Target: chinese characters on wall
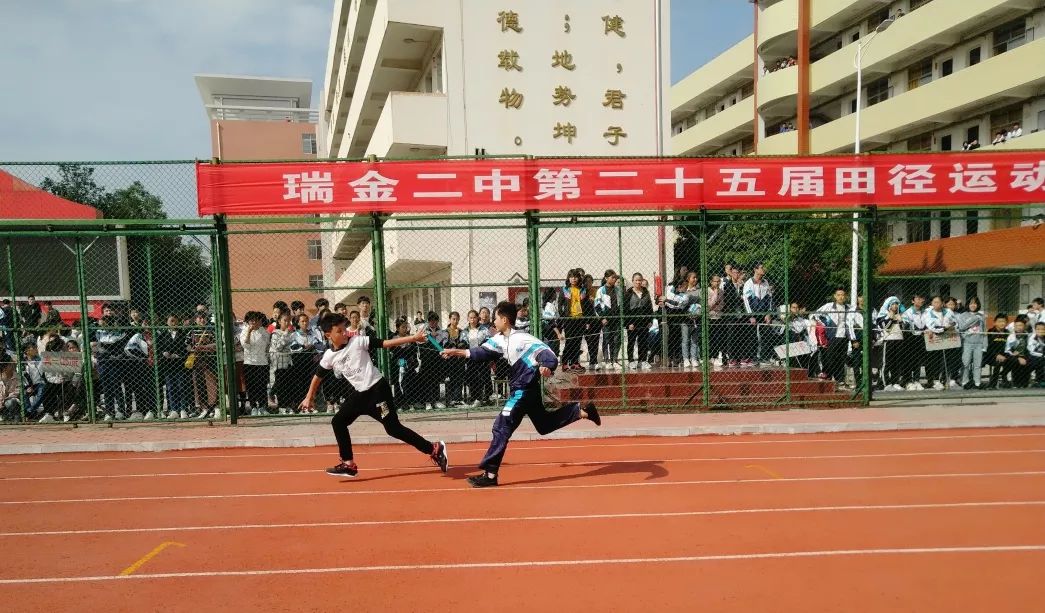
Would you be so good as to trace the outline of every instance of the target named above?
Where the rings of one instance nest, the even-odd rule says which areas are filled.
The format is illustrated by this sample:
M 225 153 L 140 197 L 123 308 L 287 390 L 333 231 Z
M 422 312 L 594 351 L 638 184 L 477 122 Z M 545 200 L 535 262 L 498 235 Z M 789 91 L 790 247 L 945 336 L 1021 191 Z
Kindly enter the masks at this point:
M 623 111 L 627 94 L 619 87 L 607 87 L 600 101 L 579 99 L 574 90 L 574 84 L 567 80 L 561 80 L 550 93 L 552 107 L 566 108 L 572 105 L 592 105 L 596 103 L 611 114 L 601 137 L 612 146 L 618 146 L 628 134 L 621 122 L 612 118 L 612 111 Z M 533 66 L 532 58 L 523 58 L 517 48 L 501 48 L 497 54 L 497 68 L 509 73 L 522 72 L 526 64 Z M 524 33 L 523 19 L 518 12 L 507 10 L 497 11 L 496 22 L 509 45 L 512 37 Z M 569 48 L 550 50 L 550 67 L 565 79 L 577 70 L 578 66 Z M 625 21 L 620 15 L 602 15 L 600 24 L 593 24 L 592 27 L 600 26 L 603 37 L 621 39 L 626 38 Z M 570 122 L 558 120 L 551 126 L 552 138 L 572 145 L 575 140 L 582 142 L 586 135 L 579 133 L 577 126 Z M 519 91 L 509 83 L 499 91 L 498 102 L 507 111 L 521 109 L 526 99 L 526 92 Z M 563 18 L 563 33 L 569 35 L 578 21 L 572 21 L 568 13 Z M 618 76 L 623 73 L 622 57 L 612 57 Z M 515 141 L 517 145 L 521 144 L 521 138 L 516 137 Z

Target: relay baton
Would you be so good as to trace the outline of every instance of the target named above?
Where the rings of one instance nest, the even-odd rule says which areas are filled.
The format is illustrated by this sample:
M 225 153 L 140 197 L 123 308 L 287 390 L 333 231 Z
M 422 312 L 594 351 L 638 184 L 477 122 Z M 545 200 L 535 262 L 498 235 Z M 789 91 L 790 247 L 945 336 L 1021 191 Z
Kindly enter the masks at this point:
M 431 344 L 440 352 L 444 350 L 443 346 L 430 334 L 428 334 L 427 337 L 428 342 Z

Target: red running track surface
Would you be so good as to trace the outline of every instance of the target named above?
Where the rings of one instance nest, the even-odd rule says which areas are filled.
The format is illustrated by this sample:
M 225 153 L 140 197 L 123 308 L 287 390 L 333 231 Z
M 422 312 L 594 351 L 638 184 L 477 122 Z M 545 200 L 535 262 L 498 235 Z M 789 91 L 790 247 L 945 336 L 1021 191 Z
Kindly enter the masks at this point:
M 1026 611 L 1045 601 L 1040 569 L 1045 567 L 1045 428 L 806 435 L 520 442 L 510 446 L 499 489 L 473 490 L 463 481 L 485 449 L 481 444 L 450 445 L 452 471 L 444 476 L 425 457 L 404 446 L 360 447 L 356 455 L 362 469 L 356 480 L 334 479 L 321 470 L 336 461 L 334 448 L 215 450 L 153 454 L 76 454 L 0 457 L 1 552 L 0 601 L 11 611 L 208 611 L 212 610 L 379 611 L 695 611 Z

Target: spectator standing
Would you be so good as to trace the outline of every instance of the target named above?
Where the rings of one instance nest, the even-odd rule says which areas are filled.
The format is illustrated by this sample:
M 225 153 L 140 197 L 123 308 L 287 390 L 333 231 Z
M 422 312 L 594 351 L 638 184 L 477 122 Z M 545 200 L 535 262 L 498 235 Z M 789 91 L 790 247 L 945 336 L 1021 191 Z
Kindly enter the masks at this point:
M 191 376 L 194 398 L 197 410 L 193 417 L 197 418 L 220 417 L 220 412 L 216 405 L 218 401 L 216 367 L 216 339 L 213 328 L 209 321 L 209 313 L 197 311 L 195 315 L 194 326 L 189 332 L 188 343 L 189 356 L 186 360 L 186 366 L 191 366 Z
M 250 408 L 251 415 L 256 416 L 267 414 L 267 384 L 269 377 L 269 353 L 270 335 L 267 330 L 267 323 L 263 314 L 254 310 L 245 314 L 245 326 L 240 335 L 240 341 L 244 351 L 244 376 L 246 385 L 247 401 Z
M 649 362 L 648 340 L 649 328 L 653 315 L 653 304 L 649 291 L 644 285 L 644 276 L 637 272 L 632 275 L 632 287 L 624 297 L 624 313 L 627 332 L 627 358 L 630 362 L 630 368 L 635 369 L 649 370 L 651 366 Z
M 620 353 L 621 339 L 621 290 L 618 284 L 619 276 L 613 269 L 607 269 L 604 274 L 602 285 L 598 288 L 593 305 L 596 314 L 600 319 L 602 335 L 602 352 L 607 369 L 619 370 L 621 367 L 618 361 Z
M 932 297 L 930 309 L 926 310 L 924 318 L 926 330 L 925 336 L 929 341 L 938 336 L 956 331 L 956 321 L 953 312 L 945 307 L 943 299 L 939 295 Z M 958 375 L 949 372 L 946 350 L 942 351 L 927 352 L 926 363 L 927 386 L 940 391 L 945 388 L 944 382 L 950 381 L 957 388 L 957 384 L 950 378 Z
M 102 310 L 102 316 L 95 334 L 95 339 L 92 343 L 92 350 L 98 361 L 98 378 L 104 403 L 103 405 L 104 421 L 119 420 L 125 419 L 124 411 L 125 407 L 122 385 L 125 378 L 125 365 L 123 349 L 129 339 L 127 332 L 119 328 L 121 323 L 117 318 L 115 311 L 111 305 L 105 304 Z
M 188 387 L 187 372 L 184 365 L 187 355 L 187 335 L 181 327 L 181 322 L 177 315 L 172 314 L 167 317 L 167 328 L 158 332 L 156 338 L 156 352 L 158 356 L 160 368 L 160 375 L 164 388 L 166 398 L 168 419 L 181 418 L 188 418 L 187 408 L 188 400 Z
M 466 358 L 453 357 L 445 360 L 445 370 L 447 374 L 447 404 L 451 406 L 461 406 L 464 402 L 465 368 Z M 449 314 L 448 325 L 446 329 L 446 339 L 445 348 L 460 349 L 468 349 L 468 343 L 466 334 L 460 327 L 460 316 L 458 312 L 454 311 Z
M 987 345 L 986 329 L 987 330 L 985 315 L 981 312 L 979 298 L 974 296 L 968 299 L 966 311 L 958 315 L 957 320 L 959 332 L 962 336 L 962 358 L 963 368 L 961 381 L 965 390 L 982 388 L 982 358 Z
M 846 302 L 847 295 L 845 289 L 840 287 L 834 291 L 833 301 L 824 305 L 817 310 L 818 317 L 825 327 L 825 331 L 828 344 L 823 358 L 825 373 L 829 378 L 833 378 L 840 388 L 845 388 L 845 363 L 850 341 L 853 337 L 853 332 L 850 319 L 848 315 L 850 309 Z
M 418 351 L 418 345 L 410 343 L 389 348 L 393 373 L 392 382 L 395 403 L 398 410 L 406 410 L 416 403 L 421 401 L 417 386 L 417 372 L 419 364 Z M 410 322 L 405 318 L 400 318 L 395 323 L 396 329 L 391 338 L 404 338 L 412 336 Z
M 742 366 L 752 366 L 756 361 L 760 363 L 767 359 L 765 354 L 772 351 L 772 344 L 767 337 L 763 340 L 763 336 L 768 336 L 768 328 L 763 326 L 770 324 L 774 309 L 773 298 L 769 283 L 765 278 L 765 266 L 760 262 L 753 266 L 753 276 L 744 283 L 742 294 L 745 312 L 748 316 L 747 326 L 741 326 L 747 339 L 746 343 L 751 348 L 746 355 L 754 355 L 754 361 L 749 357 L 746 361 L 742 361 Z
M 716 274 L 711 277 L 707 293 L 708 304 L 709 344 L 708 359 L 716 362 L 719 367 L 725 366 L 727 358 L 726 339 L 727 332 L 724 328 L 722 317 L 724 306 L 724 293 L 722 289 L 722 277 Z
M 439 354 L 431 345 L 426 345 L 421 352 L 421 361 L 419 375 L 421 390 L 426 411 L 436 408 L 441 409 L 446 408 L 445 404 L 440 401 L 440 385 L 446 377 L 446 373 L 443 369 L 444 361 Z M 447 332 L 441 329 L 439 315 L 432 310 L 428 314 L 428 320 L 425 333 L 435 339 L 444 349 L 448 341 Z
M 270 363 L 273 371 L 273 383 L 272 390 L 280 414 L 287 414 L 294 405 L 290 401 L 293 397 L 292 360 L 290 349 L 294 328 L 291 315 L 289 310 L 285 310 L 281 314 L 278 321 L 278 326 L 270 335 L 269 352 Z
M 478 406 L 483 402 L 489 399 L 492 393 L 492 384 L 489 366 L 484 363 L 468 361 L 466 365 L 466 379 L 468 390 L 468 397 L 473 407 Z M 470 310 L 467 315 L 468 321 L 468 326 L 464 331 L 469 349 L 477 349 L 490 338 L 490 329 L 481 325 L 479 313 L 474 310 Z
M 735 265 L 727 266 L 728 279 L 724 280 L 722 292 L 723 311 L 725 315 L 723 322 L 727 326 L 726 335 L 726 354 L 728 354 L 728 366 L 733 368 L 752 363 L 748 356 L 749 330 L 751 330 L 750 318 L 745 315 L 743 291 L 742 270 Z M 723 366 L 727 366 L 727 361 L 723 359 Z

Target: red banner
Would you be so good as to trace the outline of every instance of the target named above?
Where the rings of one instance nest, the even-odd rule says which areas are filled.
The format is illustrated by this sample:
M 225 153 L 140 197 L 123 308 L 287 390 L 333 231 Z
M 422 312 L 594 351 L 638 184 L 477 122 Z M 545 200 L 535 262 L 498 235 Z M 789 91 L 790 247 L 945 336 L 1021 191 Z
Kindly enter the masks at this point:
M 1027 204 L 1045 202 L 1045 151 L 843 156 L 758 158 L 523 159 L 354 163 L 334 162 L 197 164 L 199 214 L 256 215 L 308 214 L 342 212 L 428 213 L 603 210 L 781 209 L 846 208 L 876 205 L 883 208 L 945 206 L 960 208 L 989 204 Z

